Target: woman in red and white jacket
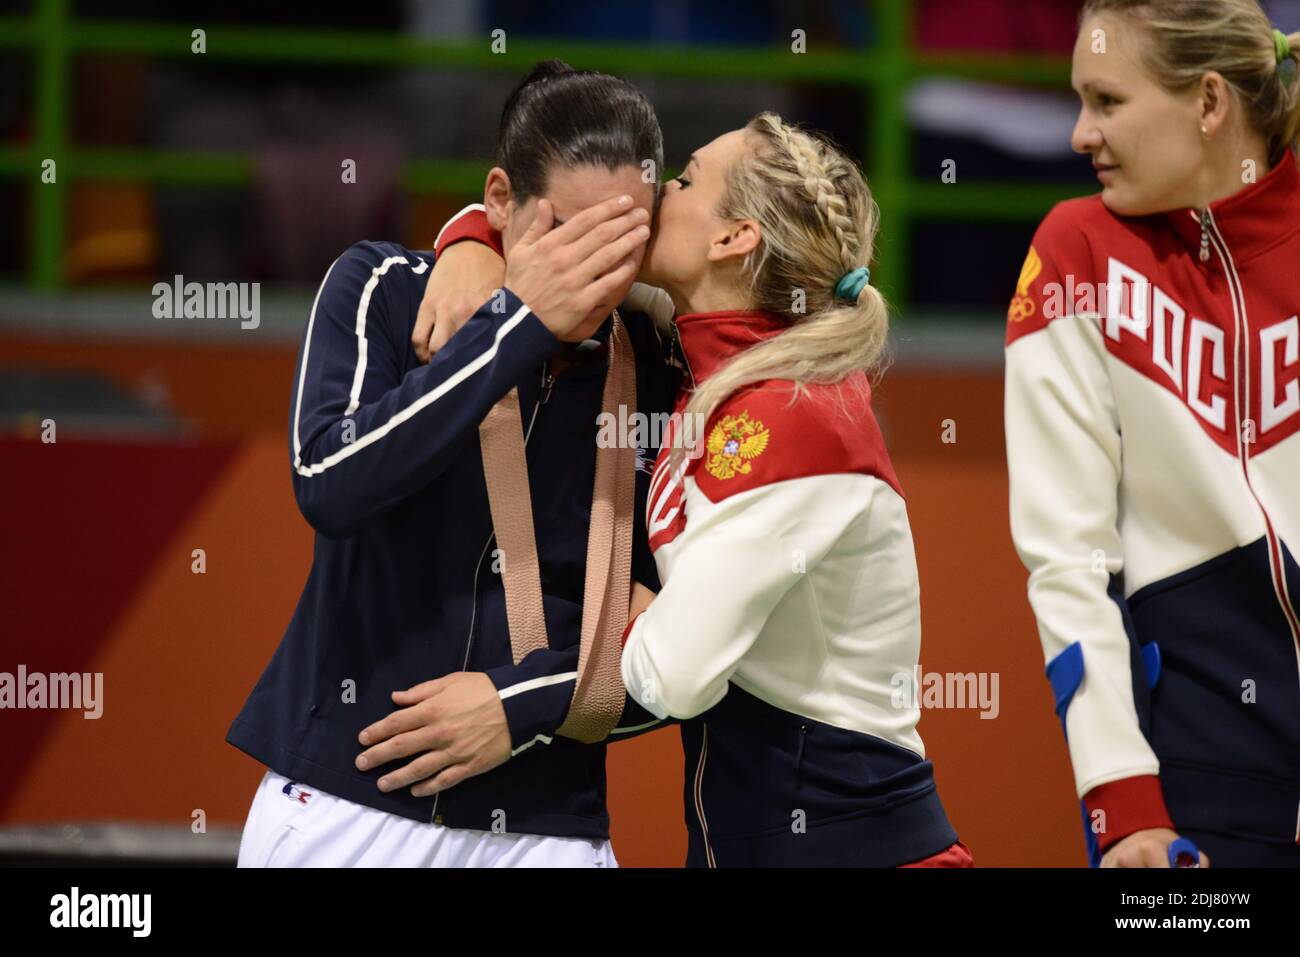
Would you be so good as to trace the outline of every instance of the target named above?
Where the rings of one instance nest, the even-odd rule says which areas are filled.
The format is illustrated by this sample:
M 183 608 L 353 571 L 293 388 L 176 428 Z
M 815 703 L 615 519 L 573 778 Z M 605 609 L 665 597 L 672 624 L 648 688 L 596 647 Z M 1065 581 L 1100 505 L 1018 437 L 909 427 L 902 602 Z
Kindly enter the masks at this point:
M 690 866 L 782 865 L 971 866 L 971 857 L 947 820 L 916 726 L 919 714 L 912 688 L 920 643 L 919 584 L 905 502 L 871 407 L 868 377 L 886 342 L 888 308 L 868 277 L 879 211 L 856 164 L 832 145 L 765 113 L 696 151 L 682 175 L 666 186 L 640 279 L 666 291 L 678 316 L 668 328 L 685 374 L 668 437 L 655 465 L 647 508 L 647 531 L 664 588 L 627 627 L 621 670 L 628 693 L 655 716 L 681 721 Z M 485 238 L 482 221 L 471 211 L 445 237 Z
M 1034 236 L 1008 316 L 1005 400 L 1013 540 L 1030 573 L 1029 592 L 1071 756 L 1092 860 L 1105 866 L 1170 866 L 1187 837 L 1215 865 L 1300 865 L 1300 620 L 1300 434 L 1300 174 L 1293 149 L 1300 116 L 1292 37 L 1275 30 L 1254 0 L 1093 0 L 1084 7 L 1073 63 L 1073 86 L 1083 101 L 1072 146 L 1091 156 L 1104 190 L 1098 195 L 1059 204 Z

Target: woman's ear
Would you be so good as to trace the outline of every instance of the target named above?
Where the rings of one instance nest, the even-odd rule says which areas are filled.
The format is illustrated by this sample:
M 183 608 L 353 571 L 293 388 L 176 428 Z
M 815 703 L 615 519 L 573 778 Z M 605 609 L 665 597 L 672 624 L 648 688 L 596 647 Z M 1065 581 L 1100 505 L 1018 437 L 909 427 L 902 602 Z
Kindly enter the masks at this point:
M 484 188 L 484 205 L 489 225 L 498 232 L 503 232 L 509 219 L 510 212 L 513 206 L 513 195 L 508 174 L 501 167 L 494 167 L 489 171 Z
M 1230 92 L 1226 80 L 1216 71 L 1208 71 L 1201 79 L 1199 93 L 1200 122 L 1208 135 L 1212 136 L 1226 123 L 1229 107 Z
M 707 260 L 714 262 L 719 262 L 735 257 L 743 258 L 756 249 L 761 240 L 761 227 L 755 220 L 746 219 L 733 223 L 727 224 L 725 231 L 717 234 L 710 244 L 707 254 Z

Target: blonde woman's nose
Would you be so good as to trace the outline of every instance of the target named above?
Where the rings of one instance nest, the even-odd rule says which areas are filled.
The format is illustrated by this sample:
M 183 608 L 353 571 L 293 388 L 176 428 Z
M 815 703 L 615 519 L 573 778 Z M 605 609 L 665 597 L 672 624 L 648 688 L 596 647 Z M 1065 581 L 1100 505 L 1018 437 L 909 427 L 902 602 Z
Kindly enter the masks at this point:
M 1081 110 L 1071 135 L 1071 146 L 1074 151 L 1080 153 L 1097 153 L 1103 144 L 1103 138 L 1096 124 L 1092 122 L 1086 110 Z

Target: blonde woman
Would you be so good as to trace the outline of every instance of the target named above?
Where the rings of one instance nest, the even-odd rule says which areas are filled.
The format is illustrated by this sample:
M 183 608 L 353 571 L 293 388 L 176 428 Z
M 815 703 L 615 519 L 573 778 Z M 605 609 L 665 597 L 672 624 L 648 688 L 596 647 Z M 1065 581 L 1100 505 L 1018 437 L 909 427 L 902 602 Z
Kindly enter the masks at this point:
M 1093 0 L 1084 7 L 1073 63 L 1073 84 L 1082 102 L 1072 146 L 1091 156 L 1103 189 L 1099 195 L 1059 204 L 1038 229 L 1009 313 L 1006 357 L 1006 419 L 1013 538 L 1030 573 L 1029 592 L 1070 752 L 1092 860 L 1102 866 L 1300 866 L 1300 673 L 1300 568 L 1300 321 L 1300 180 L 1294 148 L 1300 118 L 1294 52 L 1300 36 L 1275 30 L 1254 0 Z
M 877 365 L 887 337 L 887 305 L 868 277 L 879 211 L 857 166 L 834 146 L 766 112 L 696 151 L 681 177 L 666 185 L 640 278 L 671 296 L 673 349 L 686 371 L 671 434 L 654 467 L 646 520 L 663 589 L 627 628 L 621 669 L 629 694 L 655 716 L 680 720 L 686 760 L 685 795 L 689 866 L 855 865 L 862 866 L 971 866 L 971 857 L 947 820 L 917 728 L 918 711 L 908 687 L 920 654 L 919 585 L 905 502 L 873 413 L 867 373 Z M 471 211 L 452 235 L 491 241 Z M 491 253 L 469 242 L 465 253 L 487 261 Z

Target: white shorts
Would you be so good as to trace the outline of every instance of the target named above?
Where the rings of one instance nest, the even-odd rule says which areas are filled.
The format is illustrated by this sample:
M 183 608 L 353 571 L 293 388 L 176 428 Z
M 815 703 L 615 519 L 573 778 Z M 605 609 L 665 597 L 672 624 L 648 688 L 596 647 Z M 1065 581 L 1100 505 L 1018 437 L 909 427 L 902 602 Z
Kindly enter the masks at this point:
M 418 821 L 341 799 L 308 785 L 298 784 L 268 769 L 257 790 L 241 838 L 237 866 L 241 867 L 618 867 L 609 840 L 504 833 L 452 828 Z

